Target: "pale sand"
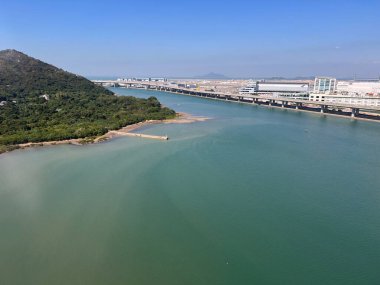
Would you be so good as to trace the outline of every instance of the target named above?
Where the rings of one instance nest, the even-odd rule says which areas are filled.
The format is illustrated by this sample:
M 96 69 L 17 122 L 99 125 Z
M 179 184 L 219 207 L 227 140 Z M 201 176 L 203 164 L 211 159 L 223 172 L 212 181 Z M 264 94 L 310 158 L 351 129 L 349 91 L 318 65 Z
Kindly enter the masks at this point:
M 31 142 L 17 145 L 22 149 L 30 147 L 45 146 L 59 145 L 66 144 L 79 145 L 83 145 L 93 143 L 97 143 L 105 141 L 116 137 L 125 136 L 134 136 L 138 137 L 155 139 L 159 139 L 163 140 L 167 136 L 157 136 L 140 134 L 132 132 L 140 128 L 148 125 L 157 124 L 181 124 L 199 122 L 205 121 L 211 118 L 204 117 L 194 116 L 184 113 L 177 113 L 176 117 L 172 119 L 160 120 L 150 120 L 126 126 L 118 130 L 112 130 L 108 132 L 104 135 L 91 139 L 87 140 L 86 138 L 55 141 L 51 141 L 34 143 Z

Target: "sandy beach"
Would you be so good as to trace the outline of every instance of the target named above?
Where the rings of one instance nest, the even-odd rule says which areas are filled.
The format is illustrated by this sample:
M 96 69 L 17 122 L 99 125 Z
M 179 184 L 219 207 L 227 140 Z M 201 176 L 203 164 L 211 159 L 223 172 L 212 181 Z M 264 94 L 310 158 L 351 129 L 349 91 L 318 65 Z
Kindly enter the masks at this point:
M 158 136 L 141 134 L 134 132 L 143 127 L 148 125 L 159 124 L 185 124 L 205 121 L 211 118 L 206 117 L 194 116 L 189 114 L 183 113 L 177 113 L 176 117 L 172 119 L 160 120 L 149 120 L 142 122 L 130 125 L 117 130 L 112 130 L 101 136 L 94 138 L 86 138 L 72 139 L 56 141 L 50 141 L 34 143 L 35 142 L 20 144 L 17 146 L 21 149 L 32 147 L 49 146 L 66 144 L 79 145 L 77 146 L 89 144 L 104 142 L 116 137 L 127 136 L 132 136 L 145 138 L 150 139 L 163 139 L 167 140 L 168 138 L 164 136 Z

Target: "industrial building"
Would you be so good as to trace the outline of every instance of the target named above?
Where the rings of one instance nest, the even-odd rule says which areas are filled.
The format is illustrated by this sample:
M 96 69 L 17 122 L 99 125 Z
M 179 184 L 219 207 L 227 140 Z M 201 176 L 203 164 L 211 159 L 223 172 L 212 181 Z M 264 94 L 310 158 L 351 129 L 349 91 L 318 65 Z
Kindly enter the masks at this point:
M 353 96 L 336 94 L 334 95 L 325 95 L 324 102 L 333 103 L 342 103 L 350 105 L 378 107 L 380 107 L 380 97 L 362 96 Z
M 313 92 L 311 92 L 309 96 L 309 100 L 314 101 L 326 102 L 333 103 L 341 103 L 350 105 L 367 106 L 380 106 L 380 81 L 338 81 L 334 78 L 324 77 L 316 77 L 314 85 Z
M 167 78 L 158 78 L 150 77 L 148 78 L 118 78 L 117 81 L 124 82 L 132 82 L 130 81 L 137 82 L 166 82 L 168 81 Z
M 279 82 L 261 81 L 257 81 L 252 83 L 245 87 L 239 89 L 239 94 L 243 95 L 246 94 L 261 95 L 269 94 L 276 97 L 284 97 L 302 99 L 308 99 L 309 87 L 309 83 L 302 82 L 296 83 L 298 82 Z
M 180 83 L 176 85 L 180 88 L 185 88 L 194 89 L 198 87 L 198 85 L 196 84 L 192 84 Z
M 376 80 L 378 81 L 339 81 L 336 87 L 336 91 L 339 93 L 346 94 L 358 94 L 365 95 L 363 94 L 374 95 L 380 95 L 380 80 Z

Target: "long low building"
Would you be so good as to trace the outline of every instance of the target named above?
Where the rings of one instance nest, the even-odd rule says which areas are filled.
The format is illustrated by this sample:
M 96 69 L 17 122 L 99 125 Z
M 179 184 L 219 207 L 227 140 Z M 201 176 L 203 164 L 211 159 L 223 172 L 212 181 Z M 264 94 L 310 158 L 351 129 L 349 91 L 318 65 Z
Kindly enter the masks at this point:
M 295 83 L 269 82 L 258 82 L 257 85 L 257 92 L 260 93 L 277 93 L 275 92 L 284 93 L 304 93 L 309 92 L 309 84 L 305 83 Z
M 354 96 L 350 95 L 334 94 L 321 94 L 311 93 L 308 98 L 312 101 L 331 103 L 340 103 L 352 105 L 363 106 L 369 106 L 373 107 L 375 106 L 380 107 L 380 97 L 368 96 Z
M 336 88 L 337 93 L 341 93 L 352 94 L 354 93 L 363 95 L 367 94 L 372 95 L 380 95 L 380 80 L 376 81 L 338 81 Z
M 240 89 L 239 92 L 240 94 L 244 94 L 271 93 L 305 93 L 309 92 L 309 84 L 307 83 L 282 82 L 271 82 L 261 81 L 257 81 L 253 83 L 252 83 L 247 86 Z
M 239 89 L 239 94 L 242 95 L 248 94 L 255 95 L 262 95 L 264 96 L 269 95 L 274 97 L 285 98 L 308 100 L 309 96 L 309 83 L 301 82 L 281 82 L 283 81 L 277 82 L 257 81 L 252 83 L 245 87 Z

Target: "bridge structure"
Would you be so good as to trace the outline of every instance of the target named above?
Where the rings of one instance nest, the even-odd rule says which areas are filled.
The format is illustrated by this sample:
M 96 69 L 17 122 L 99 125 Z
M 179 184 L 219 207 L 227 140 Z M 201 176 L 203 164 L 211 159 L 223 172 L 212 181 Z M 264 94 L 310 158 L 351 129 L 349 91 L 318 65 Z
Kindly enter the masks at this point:
M 252 94 L 233 94 L 210 91 L 202 91 L 194 89 L 178 87 L 177 85 L 162 82 L 134 81 L 93 80 L 94 83 L 104 86 L 109 86 L 129 88 L 155 90 L 204 98 L 234 102 L 247 103 L 273 107 L 278 107 L 286 109 L 301 110 L 321 113 L 322 114 L 332 114 L 346 116 L 350 116 L 353 118 L 365 118 L 380 121 L 380 106 L 364 106 L 318 101 L 314 101 L 303 99 L 295 99 L 278 96 L 271 96 L 267 94 L 260 94 L 256 95 Z

